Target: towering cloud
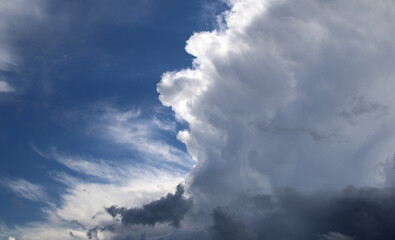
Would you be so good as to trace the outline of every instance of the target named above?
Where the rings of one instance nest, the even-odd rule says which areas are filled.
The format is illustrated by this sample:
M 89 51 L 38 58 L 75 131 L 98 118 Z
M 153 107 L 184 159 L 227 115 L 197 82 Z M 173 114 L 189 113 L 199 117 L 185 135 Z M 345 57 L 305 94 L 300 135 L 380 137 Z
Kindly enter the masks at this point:
M 227 203 L 236 195 L 244 192 L 269 193 L 276 188 L 289 186 L 301 190 L 311 190 L 319 188 L 341 188 L 348 185 L 363 186 L 382 186 L 389 185 L 392 170 L 388 170 L 395 150 L 394 109 L 395 71 L 392 65 L 395 59 L 394 36 L 395 5 L 389 0 L 369 1 L 346 1 L 281 0 L 277 1 L 261 0 L 231 0 L 232 9 L 222 14 L 218 30 L 196 33 L 188 40 L 186 48 L 187 52 L 194 56 L 193 67 L 179 71 L 165 73 L 157 87 L 161 102 L 173 109 L 177 117 L 189 122 L 189 130 L 178 132 L 178 138 L 186 144 L 189 151 L 198 162 L 187 178 L 187 186 L 199 204 L 212 207 Z M 331 239 L 338 235 L 329 233 L 321 238 Z

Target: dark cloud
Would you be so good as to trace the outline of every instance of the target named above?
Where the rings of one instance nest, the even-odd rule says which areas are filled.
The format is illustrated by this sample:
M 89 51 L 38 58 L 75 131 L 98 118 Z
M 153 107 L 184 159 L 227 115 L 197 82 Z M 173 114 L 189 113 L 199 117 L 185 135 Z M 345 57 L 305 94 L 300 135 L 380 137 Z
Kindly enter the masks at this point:
M 384 240 L 395 239 L 395 207 L 393 203 L 395 199 L 395 189 L 359 188 L 349 187 L 341 191 L 332 191 L 308 193 L 299 192 L 293 189 L 284 189 L 276 191 L 273 195 L 259 195 L 251 197 L 243 197 L 233 203 L 228 209 L 214 209 L 213 214 L 213 221 L 214 239 L 262 239 L 281 240 L 285 239 L 308 240 L 349 240 L 353 239 L 364 240 Z
M 329 232 L 331 233 L 321 235 L 319 239 L 320 240 L 353 240 L 354 238 L 349 237 L 339 233 L 335 232 Z
M 355 119 L 360 116 L 363 115 L 367 115 L 380 116 L 384 114 L 388 113 L 389 107 L 385 105 L 367 100 L 365 97 L 358 97 L 353 100 L 353 102 L 350 108 L 346 110 L 341 111 L 338 115 L 340 117 L 348 121 L 353 124 L 355 124 Z
M 105 231 L 114 232 L 116 228 L 115 224 L 109 224 L 111 225 L 103 226 L 97 226 L 88 230 L 87 235 L 88 238 L 91 239 L 95 240 L 99 240 L 98 236 L 98 232 L 101 231 Z
M 253 239 L 251 235 L 248 231 L 245 225 L 241 222 L 236 221 L 230 217 L 230 215 L 225 212 L 220 208 L 213 209 L 213 213 L 212 217 L 214 222 L 212 229 L 213 233 L 215 239 L 222 240 L 226 240 Z
M 136 235 L 132 233 L 128 233 L 123 235 L 121 234 L 119 234 L 112 239 L 115 240 L 146 240 L 147 238 L 145 233 L 141 234 L 136 236 Z
M 147 239 L 170 239 L 174 240 L 183 239 L 228 240 L 290 240 L 389 240 L 395 239 L 395 204 L 395 188 L 382 189 L 374 188 L 362 188 L 348 187 L 342 190 L 307 192 L 301 192 L 290 188 L 278 189 L 271 195 L 242 195 L 228 205 L 215 208 L 199 220 L 189 221 L 195 217 L 189 211 L 182 228 L 157 238 L 147 235 Z M 206 219 L 209 215 L 212 221 Z M 194 206 L 195 210 L 200 206 Z M 196 212 L 205 211 L 201 209 Z
M 264 124 L 258 124 L 258 126 L 257 126 L 259 130 L 266 134 L 269 133 L 281 135 L 280 134 L 286 135 L 284 134 L 295 135 L 303 135 L 311 137 L 314 141 L 318 141 L 327 140 L 332 137 L 334 136 L 326 134 L 325 134 L 313 129 L 305 128 L 292 127 L 276 126 L 267 126 Z
M 191 199 L 187 199 L 183 197 L 184 189 L 182 185 L 178 185 L 176 193 L 174 194 L 169 193 L 167 196 L 143 206 L 142 208 L 134 208 L 128 209 L 124 208 L 120 208 L 113 206 L 106 208 L 107 213 L 109 213 L 114 218 L 118 215 L 122 217 L 121 223 L 127 226 L 140 224 L 141 225 L 149 225 L 153 226 L 157 223 L 169 223 L 173 226 L 178 227 L 180 226 L 180 222 L 189 209 L 191 208 L 193 204 Z

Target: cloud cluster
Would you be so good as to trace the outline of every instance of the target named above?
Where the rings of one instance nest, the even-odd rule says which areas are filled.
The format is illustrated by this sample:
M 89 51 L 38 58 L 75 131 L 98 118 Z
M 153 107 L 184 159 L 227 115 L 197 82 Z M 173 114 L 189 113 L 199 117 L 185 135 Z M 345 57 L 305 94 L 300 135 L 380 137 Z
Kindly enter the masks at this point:
M 177 117 L 189 122 L 189 129 L 178 133 L 178 138 L 187 145 L 188 150 L 198 162 L 187 178 L 188 187 L 200 204 L 213 207 L 226 203 L 236 194 L 247 191 L 270 193 L 273 187 L 293 187 L 304 190 L 312 190 L 318 188 L 340 188 L 348 185 L 363 186 L 384 186 L 390 182 L 382 168 L 394 153 L 395 138 L 393 93 L 395 89 L 395 71 L 391 64 L 395 59 L 394 29 L 392 23 L 395 18 L 395 5 L 390 1 L 314 1 L 310 0 L 288 1 L 239 0 L 230 2 L 233 8 L 223 14 L 218 29 L 208 32 L 195 33 L 187 42 L 186 51 L 194 56 L 193 67 L 179 71 L 165 73 L 157 87 L 162 103 L 172 108 Z

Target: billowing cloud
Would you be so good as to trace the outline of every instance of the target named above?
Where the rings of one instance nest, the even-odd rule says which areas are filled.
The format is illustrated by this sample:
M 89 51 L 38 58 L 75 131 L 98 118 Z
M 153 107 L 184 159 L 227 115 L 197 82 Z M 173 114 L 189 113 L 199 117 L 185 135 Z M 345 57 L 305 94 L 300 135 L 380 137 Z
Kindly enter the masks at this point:
M 53 158 L 75 173 L 106 179 L 107 183 L 87 182 L 67 174 L 55 173 L 56 178 L 71 188 L 62 197 L 62 206 L 52 212 L 50 235 L 62 228 L 67 236 L 96 239 L 195 239 L 214 240 L 219 239 L 372 240 L 395 239 L 394 188 L 381 188 L 392 185 L 394 178 L 393 161 L 395 138 L 393 93 L 395 88 L 393 63 L 395 59 L 395 27 L 395 5 L 389 0 L 368 1 L 262 0 L 228 0 L 231 9 L 218 17 L 218 30 L 195 33 L 187 42 L 186 51 L 195 57 L 191 68 L 164 74 L 157 88 L 161 102 L 174 110 L 177 118 L 188 123 L 188 129 L 178 132 L 177 138 L 185 143 L 192 158 L 181 150 L 153 138 L 151 130 L 174 131 L 173 125 L 153 120 L 148 123 L 137 120 L 140 115 L 139 111 L 124 112 L 109 110 L 95 121 L 90 131 L 141 154 L 145 162 L 166 166 L 188 167 L 195 163 L 185 182 L 186 191 L 192 200 L 183 197 L 184 189 L 157 200 L 183 179 L 183 175 L 171 168 L 144 168 L 138 178 L 127 178 L 130 168 L 114 166 L 105 160 L 99 160 L 73 155 L 58 154 Z M 44 224 L 27 228 L 42 233 Z M 111 178 L 118 171 L 121 177 Z M 8 237 L 16 234 L 6 232 Z
M 195 57 L 192 68 L 165 73 L 157 87 L 162 103 L 172 108 L 177 117 L 189 122 L 189 129 L 178 133 L 178 138 L 186 144 L 189 152 L 198 162 L 187 178 L 188 188 L 201 204 L 207 204 L 213 207 L 227 202 L 240 192 L 270 193 L 273 188 L 289 186 L 305 190 L 330 187 L 335 188 L 349 185 L 362 186 L 383 186 L 389 182 L 382 170 L 383 163 L 394 154 L 395 137 L 393 93 L 395 89 L 395 72 L 391 63 L 395 58 L 394 38 L 395 30 L 392 25 L 395 15 L 395 7 L 391 1 L 314 1 L 310 0 L 288 1 L 239 0 L 230 2 L 233 8 L 223 14 L 218 29 L 208 32 L 195 33 L 187 42 L 186 51 Z

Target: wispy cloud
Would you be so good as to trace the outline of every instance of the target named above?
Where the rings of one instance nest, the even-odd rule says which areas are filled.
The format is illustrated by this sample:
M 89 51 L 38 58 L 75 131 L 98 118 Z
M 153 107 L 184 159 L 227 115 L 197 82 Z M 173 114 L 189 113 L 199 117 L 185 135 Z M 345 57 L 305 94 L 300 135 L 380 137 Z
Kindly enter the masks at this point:
M 98 160 L 88 156 L 82 157 L 84 156 L 76 156 L 64 154 L 63 155 L 55 152 L 51 154 L 55 160 L 64 165 L 75 172 L 84 174 L 88 176 L 98 177 L 98 178 L 112 182 L 118 181 L 127 174 L 127 170 L 120 166 L 116 166 L 116 165 L 104 160 Z
M 190 155 L 186 152 L 175 147 L 161 139 L 161 131 L 167 131 L 174 132 L 177 124 L 173 121 L 167 119 L 149 118 L 141 118 L 141 111 L 135 110 L 123 112 L 113 108 L 107 107 L 103 113 L 93 118 L 92 123 L 90 127 L 95 134 L 100 133 L 102 137 L 111 141 L 115 141 L 119 144 L 127 146 L 132 150 L 138 152 L 140 156 L 144 159 L 161 163 L 171 163 L 186 167 L 192 167 L 194 162 Z
M 100 113 L 82 117 L 87 120 L 89 135 L 100 137 L 102 141 L 107 141 L 115 147 L 130 149 L 134 157 L 129 159 L 120 159 L 116 157 L 96 158 L 88 154 L 72 154 L 59 151 L 55 148 L 45 151 L 33 144 L 30 145 L 36 153 L 49 161 L 56 161 L 69 169 L 67 172 L 55 171 L 48 173 L 52 179 L 67 186 L 59 195 L 61 204 L 46 209 L 48 220 L 38 223 L 33 223 L 9 231 L 9 236 L 24 236 L 29 230 L 36 233 L 28 235 L 33 239 L 48 238 L 57 231 L 67 231 L 68 237 L 86 239 L 86 230 L 96 226 L 105 226 L 113 221 L 110 215 L 105 213 L 105 208 L 114 205 L 121 207 L 130 208 L 140 207 L 154 200 L 159 199 L 174 190 L 175 186 L 184 181 L 187 170 L 194 163 L 186 152 L 174 147 L 162 140 L 163 134 L 168 134 L 174 128 L 176 123 L 166 119 L 144 117 L 140 110 L 121 111 L 107 106 L 100 109 Z M 79 226 L 69 224 L 78 220 Z M 104 238 L 111 239 L 111 235 Z M 99 232 L 98 234 L 111 234 Z
M 0 93 L 3 92 L 14 92 L 15 90 L 14 88 L 7 83 L 3 81 L 0 81 Z
M 20 178 L 19 179 L 9 178 L 2 178 L 1 180 L 0 178 L 0 183 L 3 187 L 7 188 L 13 192 L 21 197 L 34 201 L 46 201 L 47 197 L 45 192 L 40 185 L 37 185 Z

